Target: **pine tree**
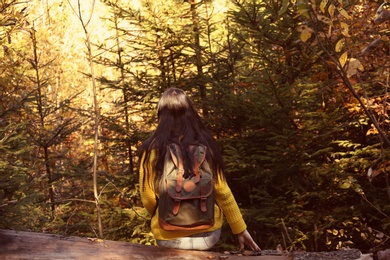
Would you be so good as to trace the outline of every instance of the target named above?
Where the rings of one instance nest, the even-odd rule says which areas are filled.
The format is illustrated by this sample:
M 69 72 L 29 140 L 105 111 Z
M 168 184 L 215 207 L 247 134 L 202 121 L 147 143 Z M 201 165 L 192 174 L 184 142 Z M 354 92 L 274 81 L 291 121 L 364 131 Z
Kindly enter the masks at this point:
M 0 190 L 0 215 L 2 216 L 0 223 L 0 228 L 9 228 L 22 229 L 27 227 L 32 229 L 40 220 L 33 220 L 33 214 L 39 211 L 32 205 L 43 196 L 40 192 L 35 190 L 33 184 L 32 175 L 29 171 L 31 157 L 30 156 L 33 146 L 28 141 L 26 135 L 27 126 L 25 120 L 24 106 L 31 101 L 34 91 L 28 87 L 25 74 L 26 68 L 23 57 L 23 46 L 18 44 L 19 32 L 25 29 L 26 22 L 26 18 L 23 12 L 27 6 L 16 1 L 5 1 L 1 10 L 0 17 L 1 38 L 0 43 L 2 46 L 0 69 L 2 72 L 0 76 L 0 172 L 1 179 Z M 35 218 L 40 217 L 42 214 L 36 214 Z

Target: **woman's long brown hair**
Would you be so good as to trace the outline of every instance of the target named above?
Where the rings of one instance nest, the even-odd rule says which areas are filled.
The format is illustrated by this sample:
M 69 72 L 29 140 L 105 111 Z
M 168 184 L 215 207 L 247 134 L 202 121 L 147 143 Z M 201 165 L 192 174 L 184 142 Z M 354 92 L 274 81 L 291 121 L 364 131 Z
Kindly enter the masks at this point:
M 181 149 L 185 163 L 184 168 L 187 176 L 192 174 L 192 158 L 189 154 L 189 145 L 204 144 L 207 148 L 206 159 L 210 165 L 213 171 L 215 180 L 217 180 L 217 176 L 223 172 L 223 162 L 221 153 L 218 145 L 208 130 L 194 107 L 192 102 L 182 89 L 170 88 L 164 92 L 159 101 L 158 106 L 158 124 L 156 129 L 153 133 L 151 137 L 146 140 L 139 148 L 139 155 L 142 156 L 146 151 L 146 156 L 144 164 L 149 161 L 150 150 L 156 149 L 158 157 L 156 161 L 156 178 L 155 183 L 158 183 L 163 173 L 165 155 L 168 151 L 167 147 L 171 143 L 178 143 Z M 145 165 L 139 165 L 146 170 Z M 145 174 L 143 181 L 145 181 Z

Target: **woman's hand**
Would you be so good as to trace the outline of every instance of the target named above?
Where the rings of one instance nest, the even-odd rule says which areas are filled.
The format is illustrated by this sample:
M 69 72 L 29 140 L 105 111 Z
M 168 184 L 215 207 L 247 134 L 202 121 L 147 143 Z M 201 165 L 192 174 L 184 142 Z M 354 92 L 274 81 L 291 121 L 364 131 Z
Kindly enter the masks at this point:
M 254 251 L 261 251 L 260 247 L 257 245 L 247 230 L 244 230 L 244 231 L 238 234 L 238 238 L 240 247 L 240 251 L 242 251 L 245 249 L 245 245 L 250 249 Z

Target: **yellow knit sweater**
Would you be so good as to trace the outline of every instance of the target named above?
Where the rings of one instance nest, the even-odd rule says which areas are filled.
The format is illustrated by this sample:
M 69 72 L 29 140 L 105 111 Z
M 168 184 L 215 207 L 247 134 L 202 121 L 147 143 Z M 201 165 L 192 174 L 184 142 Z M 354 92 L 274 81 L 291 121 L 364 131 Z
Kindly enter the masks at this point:
M 151 224 L 151 228 L 156 240 L 167 240 L 176 238 L 189 236 L 194 234 L 213 231 L 222 227 L 224 214 L 234 234 L 238 234 L 244 231 L 247 227 L 240 212 L 239 208 L 229 187 L 226 180 L 219 178 L 215 185 L 215 189 L 216 203 L 219 205 L 215 205 L 215 224 L 211 229 L 200 231 L 166 231 L 161 229 L 158 222 L 158 210 L 155 210 L 157 206 L 157 199 L 159 195 L 155 191 L 154 187 L 155 169 L 156 151 L 152 150 L 149 160 L 144 166 L 145 157 L 146 157 L 144 153 L 140 162 L 140 192 L 142 203 L 149 213 L 151 215 L 156 214 L 152 217 Z M 143 183 L 144 177 L 145 175 L 145 183 Z

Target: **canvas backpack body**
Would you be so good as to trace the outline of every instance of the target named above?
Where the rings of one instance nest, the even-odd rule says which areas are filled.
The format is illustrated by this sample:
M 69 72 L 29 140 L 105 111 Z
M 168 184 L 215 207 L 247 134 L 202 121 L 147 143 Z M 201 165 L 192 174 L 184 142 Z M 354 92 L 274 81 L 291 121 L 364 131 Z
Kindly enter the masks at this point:
M 160 184 L 158 206 L 159 223 L 161 228 L 167 231 L 200 230 L 208 229 L 214 225 L 214 214 L 215 194 L 213 176 L 212 172 L 206 160 L 205 160 L 207 148 L 203 145 L 189 146 L 190 152 L 194 159 L 194 176 L 188 178 L 184 178 L 183 158 L 180 148 L 177 144 L 169 144 L 169 150 L 165 159 L 164 174 Z

